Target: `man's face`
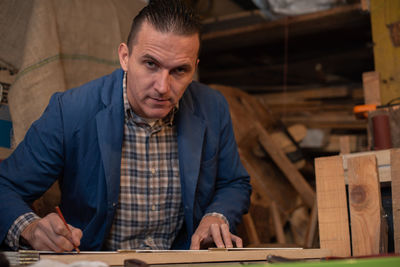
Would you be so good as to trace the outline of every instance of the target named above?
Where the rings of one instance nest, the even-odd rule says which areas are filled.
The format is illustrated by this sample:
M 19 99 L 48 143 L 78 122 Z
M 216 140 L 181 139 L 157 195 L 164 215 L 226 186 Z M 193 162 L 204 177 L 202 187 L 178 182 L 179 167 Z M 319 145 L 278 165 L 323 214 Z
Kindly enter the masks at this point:
M 169 33 L 158 32 L 151 24 L 145 21 L 142 25 L 134 41 L 129 56 L 129 49 L 125 44 L 121 44 L 119 48 L 119 56 L 122 69 L 127 72 L 127 96 L 130 104 L 136 114 L 144 118 L 158 119 L 165 117 L 176 104 L 182 96 L 186 88 L 191 82 L 197 66 L 198 61 L 197 57 L 199 48 L 199 39 L 197 34 L 186 36 Z

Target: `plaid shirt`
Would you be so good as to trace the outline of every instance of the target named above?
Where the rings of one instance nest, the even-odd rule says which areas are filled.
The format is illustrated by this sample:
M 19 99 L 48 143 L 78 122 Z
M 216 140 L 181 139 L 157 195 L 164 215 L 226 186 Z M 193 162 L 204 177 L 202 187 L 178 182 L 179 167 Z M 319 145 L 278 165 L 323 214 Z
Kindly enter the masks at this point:
M 126 73 L 123 82 L 123 94 L 125 115 L 124 134 L 121 162 L 121 177 L 119 203 L 110 233 L 106 240 L 106 249 L 112 250 L 123 249 L 169 249 L 183 223 L 183 210 L 182 206 L 176 128 L 174 124 L 174 115 L 177 109 L 176 107 L 164 118 L 150 124 L 135 114 L 132 110 L 127 99 L 126 90 Z M 20 216 L 9 229 L 5 242 L 11 249 L 26 248 L 19 243 L 20 234 L 28 225 L 39 217 L 33 213 L 28 213 Z
M 123 249 L 169 249 L 183 223 L 183 209 L 182 205 L 176 128 L 174 124 L 174 115 L 177 108 L 173 109 L 165 118 L 155 121 L 152 126 L 134 113 L 129 104 L 126 93 L 126 74 L 124 74 L 123 91 L 125 115 L 124 134 L 121 162 L 121 180 L 119 202 L 110 233 L 106 241 L 106 249 L 112 250 Z

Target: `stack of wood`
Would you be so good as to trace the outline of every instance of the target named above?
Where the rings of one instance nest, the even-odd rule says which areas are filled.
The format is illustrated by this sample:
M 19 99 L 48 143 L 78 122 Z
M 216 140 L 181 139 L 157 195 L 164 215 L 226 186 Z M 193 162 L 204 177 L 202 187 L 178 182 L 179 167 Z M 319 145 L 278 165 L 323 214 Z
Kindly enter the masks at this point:
M 244 216 L 243 233 L 241 233 L 247 246 L 263 246 L 267 247 L 278 244 L 280 246 L 290 246 L 313 247 L 315 242 L 316 220 L 315 191 L 298 169 L 302 164 L 302 160 L 289 160 L 290 148 L 296 147 L 293 142 L 294 137 L 286 133 L 281 126 L 280 122 L 273 117 L 268 109 L 261 104 L 255 97 L 235 88 L 218 85 L 210 85 L 225 96 L 229 104 L 235 135 L 237 141 L 242 162 L 250 175 L 253 189 L 250 212 Z M 301 132 L 302 127 L 295 126 L 293 132 Z
M 366 135 L 367 123 L 366 119 L 361 119 L 356 117 L 353 111 L 355 105 L 364 103 L 363 89 L 361 85 L 347 85 L 323 87 L 304 86 L 300 87 L 291 87 L 286 90 L 274 91 L 270 93 L 261 94 L 257 95 L 257 99 L 266 107 L 270 109 L 274 116 L 278 118 L 287 126 L 300 123 L 308 129 L 308 134 L 318 134 L 319 138 L 306 138 L 301 145 L 304 148 L 314 149 L 326 153 L 336 153 L 340 152 L 340 139 L 346 136 L 349 138 L 350 150 L 352 152 L 367 150 L 368 146 Z

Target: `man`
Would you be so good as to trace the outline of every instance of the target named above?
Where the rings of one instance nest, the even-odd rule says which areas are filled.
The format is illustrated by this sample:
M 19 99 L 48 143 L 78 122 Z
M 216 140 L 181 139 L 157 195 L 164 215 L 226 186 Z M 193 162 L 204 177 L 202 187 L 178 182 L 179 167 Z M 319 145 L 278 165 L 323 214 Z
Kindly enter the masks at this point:
M 48 106 L 40 119 L 32 124 L 24 139 L 11 156 L 0 165 L 0 239 L 13 249 L 28 245 L 38 250 L 70 251 L 77 245 L 82 250 L 153 249 L 196 249 L 214 243 L 218 247 L 242 246 L 242 239 L 231 233 L 249 206 L 250 187 L 248 175 L 240 162 L 234 137 L 227 103 L 220 93 L 191 80 L 198 65 L 199 41 L 199 23 L 191 10 L 178 0 L 168 1 L 157 0 L 149 3 L 134 19 L 127 44 L 121 44 L 118 50 L 121 68 L 111 74 L 77 88 L 53 95 Z M 38 197 L 59 178 L 62 197 L 60 206 L 69 225 L 70 232 L 55 212 L 40 219 L 29 207 L 29 203 Z

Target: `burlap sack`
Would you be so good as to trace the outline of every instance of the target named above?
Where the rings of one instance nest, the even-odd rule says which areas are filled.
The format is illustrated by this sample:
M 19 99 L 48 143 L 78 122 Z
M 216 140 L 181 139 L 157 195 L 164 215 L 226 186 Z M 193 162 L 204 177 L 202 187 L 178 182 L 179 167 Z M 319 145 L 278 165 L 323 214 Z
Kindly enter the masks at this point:
M 119 66 L 117 50 L 120 42 L 125 42 L 129 31 L 132 19 L 146 3 L 140 0 L 12 0 L 14 1 L 0 1 L 0 66 L 18 72 L 16 79 L 9 90 L 9 105 L 14 131 L 14 147 L 22 141 L 27 130 L 33 122 L 40 117 L 53 93 L 75 87 L 111 72 Z M 57 182 L 43 197 L 34 203 L 34 208 L 38 214 L 42 216 L 53 210 L 61 198 Z
M 39 117 L 48 103 L 50 97 L 54 92 L 61 91 L 77 86 L 111 72 L 119 66 L 117 51 L 119 43 L 126 40 L 132 19 L 145 4 L 145 1 L 135 0 L 35 0 L 30 1 L 21 0 L 17 1 L 9 1 L 8 11 L 13 10 L 10 14 L 18 14 L 17 8 L 27 16 L 28 23 L 8 23 L 12 25 L 26 25 L 26 29 L 16 29 L 24 32 L 24 36 L 19 32 L 15 34 L 24 41 L 23 46 L 19 42 L 15 49 L 22 47 L 19 70 L 16 80 L 10 89 L 9 96 L 10 111 L 13 124 L 15 145 L 19 143 L 23 138 L 31 123 Z M 13 62 L 17 65 L 19 61 L 14 54 L 12 59 L 7 58 L 3 61 Z M 11 17 L 9 21 L 15 21 Z

